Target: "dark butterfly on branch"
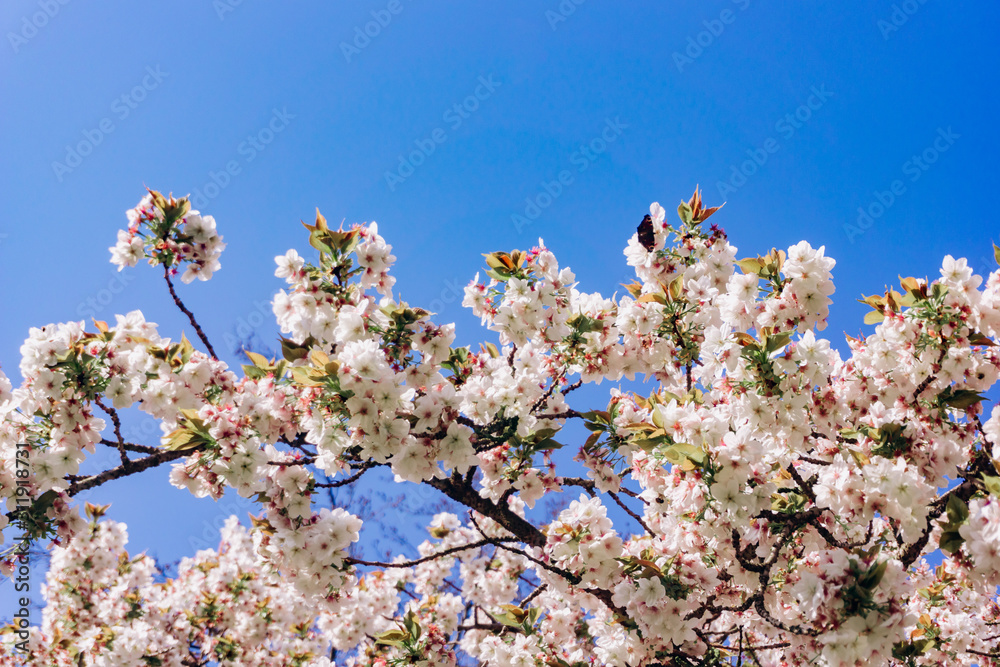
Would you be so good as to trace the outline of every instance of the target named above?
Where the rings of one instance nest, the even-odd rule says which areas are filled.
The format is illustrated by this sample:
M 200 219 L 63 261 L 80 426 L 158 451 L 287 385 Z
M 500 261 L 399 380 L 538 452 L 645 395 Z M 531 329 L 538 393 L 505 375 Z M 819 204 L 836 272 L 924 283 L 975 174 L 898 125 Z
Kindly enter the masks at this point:
M 640 223 L 637 229 L 639 243 L 649 252 L 653 251 L 655 244 L 655 237 L 651 215 L 647 214 Z

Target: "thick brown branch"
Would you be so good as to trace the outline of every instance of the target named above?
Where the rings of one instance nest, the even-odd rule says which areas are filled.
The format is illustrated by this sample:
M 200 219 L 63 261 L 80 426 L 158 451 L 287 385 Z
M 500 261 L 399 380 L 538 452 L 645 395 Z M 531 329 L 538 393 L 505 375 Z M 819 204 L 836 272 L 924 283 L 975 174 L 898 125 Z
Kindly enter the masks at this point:
M 155 454 L 163 450 L 157 448 L 143 445 L 139 445 L 134 443 L 125 442 L 120 444 L 125 450 L 145 454 Z M 102 438 L 100 441 L 104 445 L 115 448 L 119 448 L 119 443 L 114 441 Z
M 141 459 L 131 460 L 117 467 L 105 471 L 97 475 L 84 478 L 72 484 L 67 491 L 68 496 L 73 496 L 83 491 L 100 485 L 106 482 L 133 474 L 192 454 L 190 450 L 184 451 L 159 450 L 157 454 L 151 455 Z
M 987 461 L 989 457 L 978 455 L 962 473 L 963 482 L 938 498 L 932 505 L 927 517 L 925 526 L 919 538 L 906 549 L 900 559 L 906 569 L 911 566 L 920 556 L 927 544 L 934 527 L 934 522 L 945 512 L 949 499 L 954 496 L 966 503 L 978 488 L 978 477 L 981 472 L 992 467 Z
M 580 413 L 572 409 L 570 409 L 565 411 L 557 413 L 550 413 L 537 415 L 537 419 L 563 419 L 582 416 Z
M 431 479 L 428 483 L 452 499 L 481 514 L 494 520 L 523 543 L 538 547 L 545 546 L 545 537 L 535 526 L 516 514 L 507 507 L 498 505 L 480 496 L 470 485 L 466 485 L 462 480 L 452 477 L 445 479 Z

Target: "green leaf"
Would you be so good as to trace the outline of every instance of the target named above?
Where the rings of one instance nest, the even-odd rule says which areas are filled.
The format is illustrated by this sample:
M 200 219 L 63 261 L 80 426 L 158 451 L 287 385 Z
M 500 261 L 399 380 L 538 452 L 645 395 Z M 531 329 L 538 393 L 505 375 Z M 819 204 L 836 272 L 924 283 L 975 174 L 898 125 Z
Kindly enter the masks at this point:
M 267 377 L 267 372 L 255 366 L 247 365 L 242 365 L 243 373 L 249 378 L 255 380 L 263 379 Z
M 184 364 L 188 363 L 194 351 L 194 348 L 182 331 L 182 336 L 180 346 L 181 359 Z
M 261 354 L 246 350 L 243 351 L 246 355 L 256 367 L 263 369 L 269 369 L 271 365 L 269 361 Z
M 415 618 L 412 612 L 408 612 L 403 619 L 403 624 L 409 635 L 411 638 L 415 639 L 419 638 L 421 631 L 420 627 Z
M 309 241 L 310 245 L 321 252 L 333 255 L 333 249 L 326 243 L 327 237 L 328 239 L 326 232 L 319 230 L 315 230 L 310 233 Z
M 848 448 L 848 452 L 852 457 L 855 461 L 858 466 L 862 467 L 871 463 L 870 458 L 862 451 L 850 448 Z
M 345 255 L 352 253 L 361 242 L 361 238 L 356 229 L 341 245 L 342 251 Z
M 486 261 L 487 266 L 492 269 L 506 269 L 507 265 L 499 258 L 498 253 L 491 253 L 483 255 Z
M 857 442 L 858 438 L 860 434 L 858 430 L 852 429 L 843 429 L 839 431 L 839 435 L 845 440 L 851 442 Z
M 505 271 L 502 271 L 498 269 L 490 269 L 485 272 L 491 277 L 500 282 L 506 282 L 511 276 L 511 274 Z
M 865 315 L 864 320 L 864 324 L 876 324 L 881 322 L 885 319 L 884 315 L 880 312 L 876 311 L 871 311 Z
M 764 267 L 764 263 L 759 257 L 748 257 L 735 262 L 745 274 L 755 274 L 760 275 Z
M 535 451 L 553 451 L 562 448 L 564 445 L 550 438 L 547 438 L 534 444 L 532 448 Z
M 585 426 L 588 430 L 595 431 L 607 431 L 612 421 L 611 415 L 605 411 L 592 410 L 587 412 L 581 413 L 581 417 L 585 420 Z
M 49 490 L 44 493 L 34 501 L 32 509 L 43 514 L 50 508 L 58 496 L 57 492 L 53 490 Z
M 950 387 L 939 395 L 944 405 L 958 409 L 966 409 L 975 404 L 986 398 L 977 392 L 971 390 L 961 389 L 952 391 Z
M 495 619 L 502 624 L 510 627 L 519 628 L 521 627 L 521 622 L 517 621 L 515 617 L 509 612 L 503 612 L 494 614 Z
M 908 661 L 916 657 L 925 653 L 934 645 L 934 639 L 925 637 L 909 642 L 898 642 L 892 646 L 892 656 L 898 660 L 902 660 L 907 664 L 916 664 Z
M 767 337 L 765 346 L 766 352 L 771 353 L 783 347 L 789 343 L 791 338 L 790 332 L 782 332 Z
M 977 331 L 969 335 L 969 344 L 975 346 L 981 346 L 996 347 L 997 345 L 994 341 L 982 333 Z
M 376 644 L 394 646 L 398 647 L 403 645 L 404 641 L 410 637 L 409 633 L 398 630 L 391 630 L 375 635 Z
M 690 205 L 686 202 L 682 202 L 678 207 L 677 211 L 680 218 L 684 224 L 690 224 L 693 219 L 693 211 Z
M 686 443 L 676 443 L 672 448 L 694 463 L 700 466 L 704 465 L 707 459 L 707 453 L 700 447 Z
M 686 459 L 685 454 L 675 446 L 670 446 L 662 450 L 664 458 L 670 463 L 674 465 L 681 465 Z
M 886 442 L 901 435 L 904 428 L 903 425 L 895 423 L 886 423 L 879 428 L 880 438 L 881 442 Z
M 964 539 L 960 534 L 958 530 L 950 530 L 942 532 L 939 545 L 942 550 L 950 554 L 953 554 L 959 550 L 964 543 Z
M 638 439 L 632 441 L 632 445 L 633 444 L 639 447 L 648 453 L 654 450 L 661 443 L 661 439 Z
M 186 428 L 182 428 L 175 430 L 161 438 L 162 447 L 169 451 L 185 451 L 194 449 L 202 445 L 207 443 L 206 438 L 201 434 Z
M 984 475 L 983 474 L 982 479 L 987 491 L 996 497 L 1000 499 L 1000 477 Z
M 321 379 L 326 376 L 314 369 L 309 369 L 301 367 L 295 367 L 291 369 L 292 377 L 297 384 L 304 386 L 314 387 L 323 385 Z M 260 373 L 264 372 L 257 369 Z
M 1000 263 L 1000 246 L 997 246 L 996 242 L 993 245 L 995 262 L 996 261 L 999 265 Z
M 599 320 L 582 314 L 578 314 L 567 321 L 567 324 L 577 331 L 581 333 L 598 332 L 603 330 L 603 323 Z
M 969 511 L 967 506 L 963 501 L 959 499 L 957 495 L 952 494 L 949 498 L 946 508 L 946 512 L 950 523 L 954 526 L 960 525 L 965 522 L 969 515 Z
M 158 191 L 153 190 L 149 190 L 149 193 L 153 201 L 154 205 L 162 210 L 167 206 L 167 201 L 165 197 Z
M 294 341 L 280 336 L 282 355 L 287 361 L 293 362 L 305 358 L 309 353 L 309 346 L 295 344 Z
M 869 589 L 873 589 L 876 588 L 883 578 L 887 568 L 888 561 L 881 561 L 870 567 L 864 578 L 865 580 L 864 586 Z

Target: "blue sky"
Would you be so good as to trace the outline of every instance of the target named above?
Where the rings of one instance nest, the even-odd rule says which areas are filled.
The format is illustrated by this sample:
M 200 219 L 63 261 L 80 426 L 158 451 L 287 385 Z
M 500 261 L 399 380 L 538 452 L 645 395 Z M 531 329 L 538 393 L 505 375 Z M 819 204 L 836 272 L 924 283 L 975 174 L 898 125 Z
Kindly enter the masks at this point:
M 989 195 L 995 188 L 999 147 L 996 28 L 1000 7 L 972 2 L 765 3 L 758 0 L 664 3 L 602 3 L 592 0 L 486 3 L 396 1 L 267 3 L 259 0 L 152 3 L 7 0 L 0 10 L 0 263 L 4 320 L 0 333 L 0 366 L 17 381 L 18 350 L 30 326 L 141 309 L 170 336 L 190 327 L 173 308 L 158 273 L 143 267 L 117 275 L 106 251 L 145 187 L 201 195 L 200 210 L 215 216 L 228 247 L 212 282 L 180 287 L 181 295 L 232 364 L 237 334 L 252 330 L 265 345 L 276 335 L 266 303 L 279 287 L 272 258 L 288 248 L 308 249 L 301 224 L 318 205 L 331 222 L 376 220 L 397 254 L 398 294 L 459 323 L 463 342 L 476 340 L 479 324 L 458 306 L 460 289 L 482 266 L 482 252 L 533 246 L 539 235 L 579 277 L 581 290 L 612 292 L 628 276 L 621 250 L 652 200 L 672 207 L 701 183 L 708 204 L 727 203 L 716 219 L 745 256 L 807 240 L 836 258 L 836 292 L 827 336 L 842 347 L 842 331 L 862 331 L 860 295 L 880 291 L 900 275 L 935 276 L 943 255 L 966 256 L 980 272 L 993 269 L 990 242 L 1000 237 Z M 91 500 L 115 503 L 110 516 L 129 522 L 133 545 L 168 561 L 184 556 L 227 510 L 166 486 L 164 470 L 107 485 Z M 148 418 L 129 422 L 137 439 L 152 443 L 158 434 Z

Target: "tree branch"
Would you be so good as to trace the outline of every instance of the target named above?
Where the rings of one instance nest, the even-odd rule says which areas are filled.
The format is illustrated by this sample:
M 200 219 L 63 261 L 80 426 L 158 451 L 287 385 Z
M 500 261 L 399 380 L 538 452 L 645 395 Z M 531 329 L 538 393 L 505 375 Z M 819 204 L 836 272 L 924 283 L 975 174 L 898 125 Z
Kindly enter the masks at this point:
M 94 403 L 100 407 L 103 411 L 111 417 L 113 423 L 114 431 L 117 441 L 114 445 L 119 449 L 122 465 L 129 463 L 129 459 L 126 453 L 125 442 L 121 432 L 121 424 L 120 419 L 114 407 L 109 408 L 104 404 L 99 396 L 94 398 Z
M 516 538 L 487 538 L 476 542 L 465 545 L 461 545 L 454 547 L 414 560 L 395 563 L 372 561 L 368 561 L 352 558 L 345 558 L 344 562 L 349 564 L 366 566 L 371 567 L 394 568 L 407 568 L 411 567 L 469 549 L 479 548 L 500 542 L 512 542 L 517 541 Z
M 158 450 L 158 453 L 140 459 L 130 460 L 120 466 L 105 471 L 97 475 L 87 477 L 73 483 L 67 491 L 68 496 L 73 496 L 83 491 L 100 485 L 106 482 L 126 476 L 190 455 L 192 450 L 182 451 Z
M 194 315 L 183 303 L 175 291 L 170 275 L 170 268 L 164 265 L 164 276 L 170 293 L 176 305 L 188 318 L 200 340 L 205 346 L 212 357 L 218 359 L 218 356 L 215 351 L 209 340 L 198 323 Z

